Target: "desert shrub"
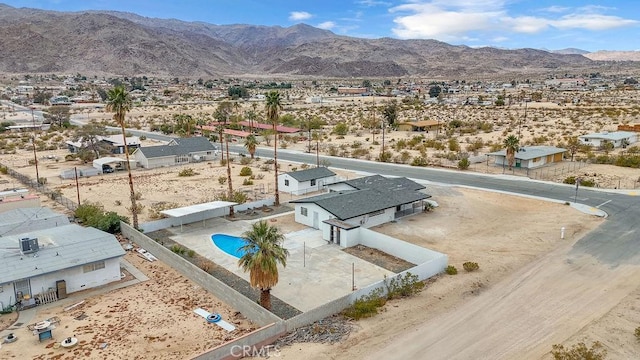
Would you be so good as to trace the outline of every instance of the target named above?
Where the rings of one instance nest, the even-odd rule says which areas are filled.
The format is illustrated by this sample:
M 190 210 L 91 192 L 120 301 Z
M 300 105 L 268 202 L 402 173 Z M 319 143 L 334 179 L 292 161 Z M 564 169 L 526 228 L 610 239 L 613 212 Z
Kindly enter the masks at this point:
M 135 192 L 134 198 L 136 199 L 134 200 L 141 200 L 142 198 L 142 192 L 138 191 L 139 192 Z
M 470 165 L 470 160 L 469 162 L 468 158 L 464 158 L 460 160 L 457 165 L 458 169 L 462 170 L 466 170 L 468 169 Z
M 222 159 L 220 159 L 220 163 L 219 161 L 220 166 L 226 166 L 227 162 L 228 159 L 226 158 Z
M 380 154 L 377 159 L 377 160 L 381 162 L 390 162 L 392 158 L 392 155 L 390 151 L 386 151 L 381 153 Z
M 201 259 L 197 262 L 197 266 L 204 271 L 208 273 L 213 269 L 213 263 L 209 260 L 205 259 Z
M 195 255 L 195 251 L 191 249 L 188 249 L 186 253 L 188 257 L 193 258 Z
M 260 180 L 264 178 L 264 174 L 258 174 L 254 177 L 259 180 Z
M 227 191 L 220 191 L 214 196 L 214 200 L 219 201 L 226 201 L 235 202 L 239 204 L 244 203 L 247 201 L 248 197 L 244 192 L 238 191 L 234 191 L 232 195 L 230 197 Z
M 377 288 L 367 295 L 365 295 L 358 299 L 349 307 L 343 311 L 343 316 L 356 320 L 371 317 L 377 314 L 378 308 L 384 306 L 386 302 L 386 298 L 382 296 L 382 288 Z
M 240 164 L 243 165 L 247 165 L 251 163 L 252 161 L 253 160 L 249 157 L 242 157 L 240 160 Z
M 38 180 L 38 184 L 43 185 L 45 185 L 47 182 L 47 178 L 43 177 L 39 177 Z
M 575 184 L 576 181 L 575 176 L 570 176 L 566 178 L 563 181 L 564 184 Z
M 162 211 L 178 207 L 178 204 L 169 202 L 159 202 L 150 206 L 148 213 L 149 218 L 153 220 L 160 219 L 166 217 L 160 212 Z
M 390 278 L 385 277 L 384 282 L 385 286 L 387 290 L 387 299 L 389 300 L 397 298 L 408 297 L 416 294 L 420 292 L 425 286 L 424 282 L 420 281 L 417 275 L 412 274 L 408 271 L 404 276 L 400 275 L 396 277 Z
M 452 265 L 448 265 L 445 270 L 446 274 L 451 275 L 456 275 L 458 272 L 456 267 Z
M 0 166 L 0 173 L 2 174 L 6 174 L 4 175 L 8 174 L 8 168 L 5 166 Z
M 634 333 L 637 340 L 640 341 L 640 327 L 638 327 L 636 328 Z
M 243 185 L 247 186 L 255 184 L 254 183 L 251 179 L 247 178 L 248 179 L 244 179 L 243 184 Z
M 221 176 L 217 178 L 219 179 L 218 180 L 219 184 L 224 185 L 226 183 L 227 179 L 227 177 L 225 176 Z
M 421 167 L 427 166 L 427 159 L 421 156 L 418 156 L 412 159 L 411 166 L 423 166 Z
M 127 218 L 119 215 L 114 212 L 107 212 L 105 213 L 103 208 L 100 204 L 88 203 L 88 202 L 79 206 L 74 213 L 74 216 L 80 220 L 84 225 L 97 228 L 98 229 L 110 233 L 115 233 L 120 232 L 120 221 L 129 222 Z
M 463 267 L 467 272 L 471 272 L 475 271 L 479 269 L 479 267 L 478 263 L 474 262 L 465 262 L 464 264 L 463 262 Z
M 191 168 L 186 168 L 182 170 L 178 173 L 179 178 L 180 177 L 188 177 L 197 175 L 200 174 L 196 172 Z
M 187 249 L 177 244 L 175 244 L 171 246 L 170 250 L 175 253 L 180 255 L 184 254 L 187 250 Z
M 244 166 L 246 167 L 241 168 L 239 175 L 242 176 L 251 176 L 252 174 L 252 169 L 250 167 Z
M 607 351 L 600 342 L 596 341 L 589 348 L 582 342 L 575 344 L 570 348 L 566 348 L 562 345 L 558 344 L 553 344 L 551 354 L 555 360 L 602 360 L 606 358 Z

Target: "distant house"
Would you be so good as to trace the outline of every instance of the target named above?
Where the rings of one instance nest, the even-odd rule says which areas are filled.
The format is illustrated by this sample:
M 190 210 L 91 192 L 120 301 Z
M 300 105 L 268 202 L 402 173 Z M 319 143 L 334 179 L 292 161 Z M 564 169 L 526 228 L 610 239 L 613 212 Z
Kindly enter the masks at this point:
M 210 160 L 214 159 L 217 154 L 217 150 L 213 144 L 205 137 L 191 137 L 187 138 L 172 139 L 167 145 L 163 145 L 146 147 L 140 147 L 134 151 L 133 156 L 140 165 L 145 168 L 156 168 Z
M 613 144 L 614 148 L 626 148 L 626 146 L 636 143 L 638 139 L 638 135 L 636 132 L 626 131 L 617 131 L 615 132 L 609 132 L 595 133 L 584 135 L 578 137 L 582 144 L 590 145 L 595 147 L 599 147 L 607 143 Z
M 17 301 L 24 305 L 37 305 L 39 300 L 45 293 L 50 299 L 54 294 L 59 298 L 66 297 L 66 294 L 101 286 L 121 279 L 120 259 L 126 253 L 114 236 L 94 228 L 87 228 L 74 224 L 62 224 L 41 230 L 32 229 L 29 225 L 30 220 L 25 220 L 23 229 L 30 229 L 28 233 L 13 234 L 0 237 L 0 277 L 0 303 L 7 305 Z M 2 216 L 0 227 L 7 226 Z
M 398 130 L 403 131 L 428 132 L 431 130 L 437 130 L 441 125 L 440 121 L 432 120 L 425 120 L 423 121 L 403 122 L 398 125 Z
M 555 163 L 563 161 L 563 154 L 567 151 L 566 149 L 549 146 L 527 146 L 521 148 L 515 155 L 514 167 L 519 168 L 534 169 L 551 163 Z M 486 154 L 494 157 L 494 164 L 501 166 L 508 166 L 508 161 L 506 155 L 506 150 L 502 150 Z
M 278 186 L 280 191 L 290 193 L 295 195 L 299 195 L 322 190 L 326 185 L 334 183 L 338 181 L 337 175 L 332 171 L 325 167 L 318 167 L 303 170 L 285 173 L 278 176 Z
M 116 134 L 108 136 L 96 136 L 97 143 L 94 146 L 99 149 L 109 149 L 112 154 L 124 154 L 124 143 L 122 134 Z M 84 149 L 93 151 L 92 146 L 89 141 L 82 138 L 76 141 L 66 141 L 67 148 L 72 153 L 76 153 Z M 141 145 L 139 136 L 132 136 L 130 137 L 126 137 L 126 141 L 130 152 L 140 147 Z
M 360 95 L 368 93 L 368 89 L 364 87 L 338 87 L 337 90 L 338 94 L 355 95 Z
M 329 186 L 331 192 L 324 194 L 291 201 L 295 206 L 295 221 L 313 228 L 321 229 L 325 240 L 345 246 L 345 241 L 348 232 L 359 227 L 368 228 L 392 221 L 400 217 L 423 211 L 425 207 L 424 200 L 431 197 L 421 191 L 425 187 L 405 178 L 386 178 L 378 175 L 336 183 Z
M 53 106 L 61 105 L 65 105 L 67 106 L 72 104 L 68 96 L 55 96 L 49 99 L 49 101 L 50 105 Z

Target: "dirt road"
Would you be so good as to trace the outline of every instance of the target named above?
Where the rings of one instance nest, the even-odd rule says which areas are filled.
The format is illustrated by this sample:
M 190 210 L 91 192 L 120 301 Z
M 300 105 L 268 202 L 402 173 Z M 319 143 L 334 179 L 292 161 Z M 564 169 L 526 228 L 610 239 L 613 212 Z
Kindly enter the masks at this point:
M 561 343 L 596 319 L 600 318 L 638 287 L 640 266 L 628 265 L 612 268 L 602 265 L 588 255 L 568 257 L 568 246 L 556 250 L 549 255 L 534 262 L 464 304 L 459 308 L 418 326 L 370 350 L 365 357 L 371 359 L 492 359 L 540 359 L 550 352 L 550 344 Z

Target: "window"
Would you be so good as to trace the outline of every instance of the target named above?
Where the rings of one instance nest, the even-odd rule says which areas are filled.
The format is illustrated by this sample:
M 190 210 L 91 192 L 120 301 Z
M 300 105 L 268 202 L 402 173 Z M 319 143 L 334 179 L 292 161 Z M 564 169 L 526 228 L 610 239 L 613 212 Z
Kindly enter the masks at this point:
M 99 262 L 90 263 L 83 266 L 83 272 L 85 273 L 99 270 L 105 268 L 105 261 L 97 261 Z
M 313 179 L 310 181 L 310 185 L 313 186 L 317 185 L 316 184 L 316 180 L 314 179 Z
M 304 207 L 301 207 L 300 210 L 301 215 L 306 216 L 308 216 L 308 209 Z
M 284 185 L 287 186 L 289 186 L 289 180 L 287 179 L 284 180 Z

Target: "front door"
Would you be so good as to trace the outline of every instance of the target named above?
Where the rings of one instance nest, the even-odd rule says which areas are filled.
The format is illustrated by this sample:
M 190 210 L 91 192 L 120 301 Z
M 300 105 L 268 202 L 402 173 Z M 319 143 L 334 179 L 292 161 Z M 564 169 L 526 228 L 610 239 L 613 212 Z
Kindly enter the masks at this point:
M 318 229 L 319 229 L 319 217 L 318 213 L 314 211 L 313 214 L 313 228 Z

